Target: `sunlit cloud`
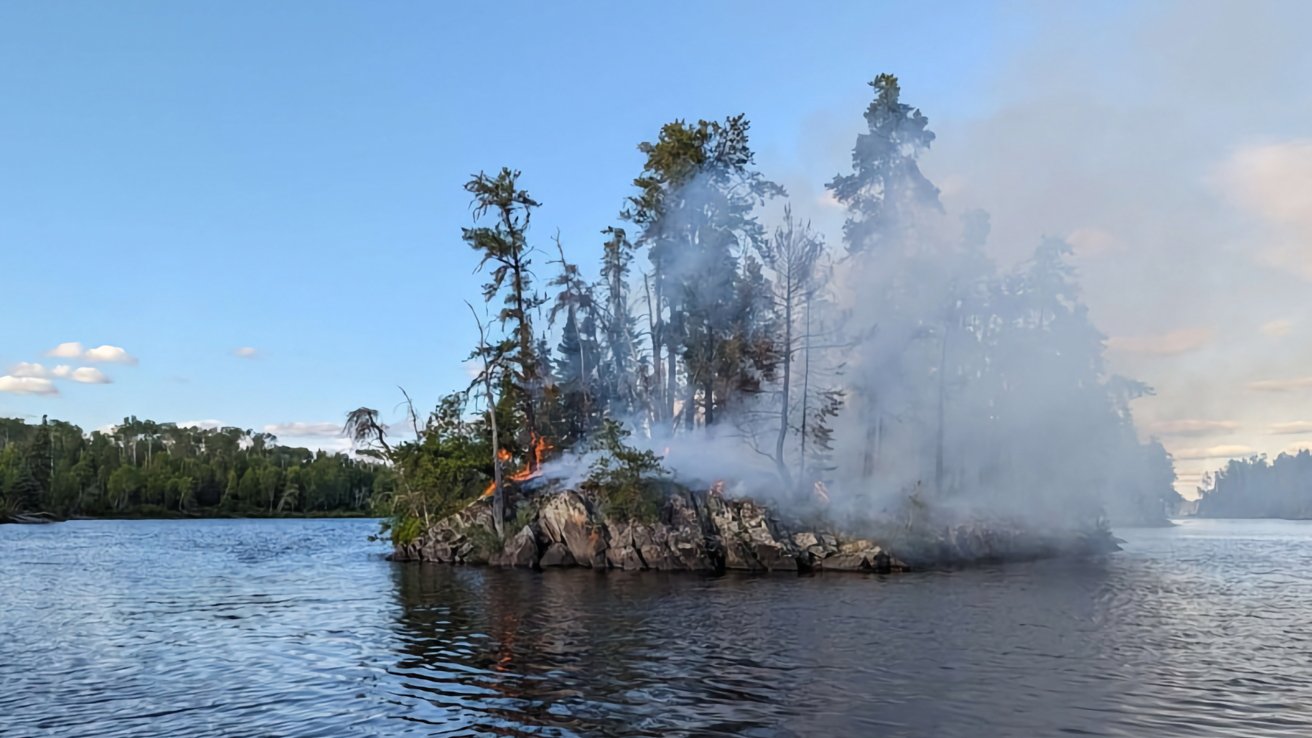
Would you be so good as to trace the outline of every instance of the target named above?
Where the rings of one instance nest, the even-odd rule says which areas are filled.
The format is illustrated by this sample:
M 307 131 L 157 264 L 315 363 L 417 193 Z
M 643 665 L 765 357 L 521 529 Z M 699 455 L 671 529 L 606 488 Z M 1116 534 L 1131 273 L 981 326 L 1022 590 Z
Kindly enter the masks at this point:
M 80 383 L 91 384 L 107 384 L 112 383 L 112 379 L 96 368 L 88 367 L 73 368 L 72 366 L 63 364 L 48 368 L 39 363 L 21 362 L 11 369 L 9 376 L 25 379 L 65 379 Z
M 108 384 L 113 381 L 99 369 L 91 367 L 80 367 L 66 374 L 67 378 L 75 382 L 87 384 Z M 59 367 L 65 369 L 68 367 Z
M 4 393 L 20 395 L 40 395 L 51 396 L 59 394 L 58 390 L 49 379 L 39 377 L 6 375 L 0 377 L 0 393 Z
M 1149 335 L 1130 337 L 1112 337 L 1107 340 L 1107 347 L 1109 351 L 1150 356 L 1175 356 L 1197 350 L 1211 342 L 1214 333 L 1209 328 L 1189 328 L 1156 335 Z
M 1221 445 L 1198 448 L 1186 448 L 1171 452 L 1174 458 L 1180 460 L 1198 460 L 1243 457 L 1257 453 L 1251 446 L 1234 444 L 1236 445 Z
M 1268 432 L 1273 435 L 1283 435 L 1312 434 L 1312 421 L 1290 421 L 1271 425 Z
M 1231 420 L 1180 419 L 1154 422 L 1147 425 L 1147 430 L 1151 435 L 1160 436 L 1170 436 L 1193 437 L 1213 435 L 1223 435 L 1233 432 L 1239 428 L 1239 422 Z
M 1274 320 L 1263 324 L 1259 327 L 1260 332 L 1269 337 L 1282 337 L 1288 335 L 1291 331 L 1293 327 L 1293 322 L 1289 320 Z
M 136 365 L 138 360 L 121 347 L 109 345 L 101 345 L 84 352 L 82 358 L 90 362 L 113 363 Z
M 46 352 L 46 356 L 64 358 L 78 358 L 82 356 L 84 350 L 82 344 L 78 342 L 65 342 Z
M 9 376 L 20 378 L 46 378 L 51 376 L 51 372 L 39 363 L 21 362 L 10 368 Z
M 1267 226 L 1270 243 L 1256 252 L 1260 261 L 1272 266 L 1294 271 L 1312 281 L 1312 138 L 1240 147 L 1220 168 L 1216 178 L 1224 196 L 1242 210 L 1262 221 Z
M 121 347 L 106 344 L 85 350 L 81 342 L 65 342 L 46 352 L 47 356 L 60 358 L 81 359 L 89 362 L 102 363 L 114 363 L 136 365 L 138 360 Z
M 1247 385 L 1250 390 L 1265 392 L 1273 392 L 1278 393 L 1312 389 L 1312 375 L 1298 378 L 1262 380 L 1251 382 Z
M 1305 442 L 1295 442 L 1285 447 L 1283 453 L 1293 455 L 1297 455 L 1301 452 L 1306 451 L 1312 451 L 1312 442 Z

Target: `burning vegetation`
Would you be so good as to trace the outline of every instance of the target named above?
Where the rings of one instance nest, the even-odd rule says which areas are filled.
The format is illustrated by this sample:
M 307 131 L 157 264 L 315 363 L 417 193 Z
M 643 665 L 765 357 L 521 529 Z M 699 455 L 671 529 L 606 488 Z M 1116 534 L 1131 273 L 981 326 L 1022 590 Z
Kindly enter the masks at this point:
M 522 186 L 516 169 L 476 174 L 467 185 L 475 222 L 461 232 L 485 277 L 483 312 L 470 307 L 480 338 L 469 358 L 479 369 L 471 386 L 445 397 L 422 423 L 409 404 L 413 439 L 388 444 L 381 434 L 362 436 L 381 445 L 394 470 L 388 497 L 398 545 L 478 497 L 491 497 L 496 535 L 506 536 L 507 490 L 537 479 L 589 490 L 613 510 L 640 517 L 658 508 L 661 483 L 672 479 L 722 498 L 745 492 L 774 504 L 860 522 L 903 515 L 957 520 L 992 515 L 1027 517 L 1036 525 L 1096 524 L 1105 515 L 1154 520 L 1174 499 L 1172 462 L 1159 445 L 1139 443 L 1128 406 L 1149 388 L 1104 371 L 1103 338 L 1088 320 L 1065 243 L 1045 238 L 1025 262 L 1003 269 L 989 256 L 986 213 L 948 213 L 917 162 L 935 140 L 921 111 L 903 102 L 896 77 L 878 76 L 848 171 L 826 184 L 830 198 L 848 213 L 841 233 L 826 238 L 786 205 L 787 192 L 756 168 L 746 117 L 668 123 L 638 149 L 646 159 L 616 224 L 603 228 L 598 279 L 589 280 L 556 239 L 549 296 L 537 291 L 539 247 L 529 236 L 540 205 Z M 762 213 L 782 204 L 780 219 L 768 229 Z

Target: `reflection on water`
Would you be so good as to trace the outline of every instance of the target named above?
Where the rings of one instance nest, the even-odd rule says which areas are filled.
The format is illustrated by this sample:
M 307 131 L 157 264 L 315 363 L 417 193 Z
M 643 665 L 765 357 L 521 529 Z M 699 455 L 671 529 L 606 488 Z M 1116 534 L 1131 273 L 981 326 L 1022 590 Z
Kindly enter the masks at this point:
M 1127 531 L 1127 551 L 1100 562 L 1045 562 L 946 573 L 702 578 L 691 575 L 509 571 L 389 564 L 366 538 L 371 521 L 98 521 L 0 530 L 0 733 L 7 735 L 704 735 L 793 736 L 1312 735 L 1312 663 L 1305 657 L 1312 632 L 1311 525 L 1303 523 L 1202 521 L 1163 531 Z

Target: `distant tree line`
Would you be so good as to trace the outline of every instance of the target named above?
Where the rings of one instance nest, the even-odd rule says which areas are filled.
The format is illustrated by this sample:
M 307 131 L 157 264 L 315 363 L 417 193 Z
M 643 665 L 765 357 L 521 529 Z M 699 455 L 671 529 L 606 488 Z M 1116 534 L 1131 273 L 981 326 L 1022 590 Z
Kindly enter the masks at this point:
M 1295 454 L 1282 454 L 1272 460 L 1262 456 L 1230 460 L 1224 468 L 1206 476 L 1200 489 L 1197 511 L 1197 516 L 1216 518 L 1263 518 L 1312 519 L 1312 452 L 1304 448 Z
M 40 512 L 64 516 L 97 516 L 187 514 L 289 514 L 367 512 L 376 488 L 387 488 L 393 475 L 384 465 L 346 455 L 278 445 L 273 435 L 232 427 L 209 429 L 180 426 L 129 417 L 109 431 L 85 432 L 75 424 L 44 418 L 36 425 L 14 418 L 0 418 L 0 516 Z

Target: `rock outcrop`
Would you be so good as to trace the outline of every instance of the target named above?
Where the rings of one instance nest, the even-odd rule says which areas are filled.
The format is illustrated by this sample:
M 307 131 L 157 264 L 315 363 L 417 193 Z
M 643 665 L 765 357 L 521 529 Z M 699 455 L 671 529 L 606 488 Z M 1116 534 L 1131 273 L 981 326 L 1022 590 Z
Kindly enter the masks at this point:
M 1103 528 L 1079 533 L 1043 533 L 1011 523 L 964 523 L 912 530 L 885 527 L 880 535 L 855 536 L 821 525 L 783 519 L 769 508 L 750 499 L 725 497 L 716 492 L 671 488 L 654 520 L 613 519 L 594 496 L 575 490 L 556 490 L 511 496 L 518 523 L 507 523 L 504 541 L 495 535 L 490 500 L 478 500 L 459 512 L 437 522 L 414 541 L 394 548 L 393 560 L 535 568 L 576 567 L 599 569 L 713 572 L 735 571 L 829 571 L 885 573 L 931 566 L 1102 553 L 1117 549 L 1116 540 Z

